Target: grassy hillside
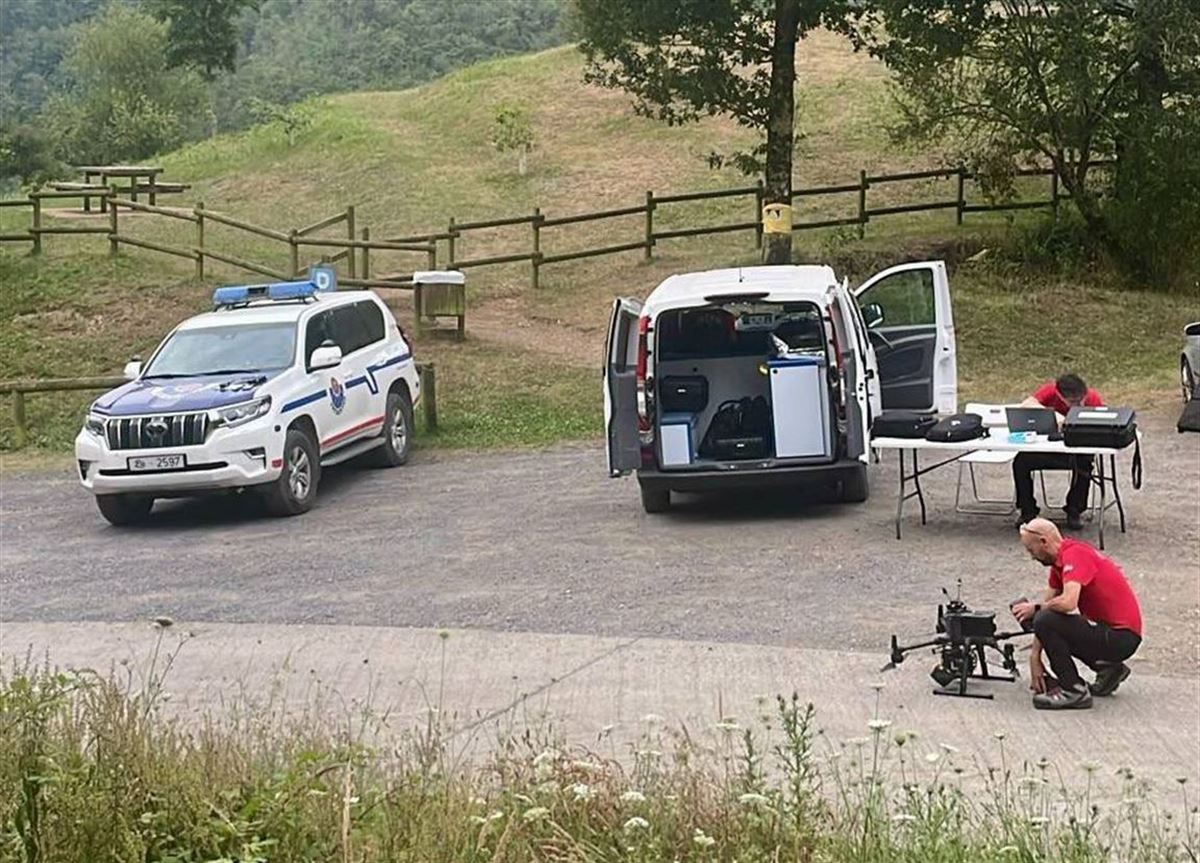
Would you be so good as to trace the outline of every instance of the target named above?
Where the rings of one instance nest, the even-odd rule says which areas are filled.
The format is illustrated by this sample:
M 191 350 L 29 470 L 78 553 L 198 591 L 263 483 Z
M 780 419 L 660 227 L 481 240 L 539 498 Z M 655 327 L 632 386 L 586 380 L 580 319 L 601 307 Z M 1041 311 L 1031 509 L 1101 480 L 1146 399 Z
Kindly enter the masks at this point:
M 745 177 L 707 167 L 705 155 L 749 143 L 749 133 L 720 118 L 675 129 L 632 115 L 625 95 L 583 85 L 579 54 L 568 48 L 476 65 L 426 86 L 401 92 L 346 94 L 313 102 L 314 123 L 290 147 L 280 129 L 265 126 L 163 155 L 166 178 L 194 184 L 187 201 L 284 231 L 310 223 L 353 204 L 375 238 L 444 229 L 450 215 L 462 221 L 533 211 L 559 215 L 636 204 L 648 188 L 663 193 L 745 184 Z M 530 291 L 526 265 L 470 271 L 469 341 L 461 346 L 430 337 L 417 346 L 420 357 L 438 362 L 444 429 L 439 446 L 506 445 L 592 435 L 599 424 L 598 367 L 604 320 L 614 294 L 644 295 L 670 272 L 756 260 L 749 232 L 661 243 L 649 265 L 636 252 L 544 268 L 539 292 Z M 1174 334 L 1195 312 L 1178 299 L 1110 290 L 1107 277 L 1070 270 L 1015 268 L 1003 263 L 964 265 L 954 275 L 964 397 L 1007 397 L 1070 365 L 1113 392 L 1165 394 L 1173 385 Z M 41 260 L 29 259 L 16 245 L 0 250 L 0 378 L 105 373 L 117 369 L 131 353 L 146 353 L 173 322 L 204 307 L 210 289 L 191 280 L 190 263 L 133 249 L 110 261 L 103 237 L 51 237 Z M 890 113 L 884 70 L 830 34 L 816 34 L 802 46 L 798 96 L 802 140 L 795 173 L 801 186 L 853 182 L 859 170 L 882 172 L 937 165 L 941 153 L 897 151 L 885 132 Z M 832 261 L 854 278 L 903 259 L 932 256 L 962 257 L 984 247 L 1013 246 L 1025 228 L 999 217 L 974 217 L 961 230 L 946 211 L 871 222 L 865 241 L 839 230 L 798 234 L 797 260 Z M 502 103 L 524 104 L 532 111 L 537 140 L 527 177 L 518 177 L 513 156 L 497 153 L 487 140 L 495 110 Z M 635 217 L 544 231 L 544 253 L 640 239 L 642 219 Z M 38 397 L 29 407 L 38 443 L 53 447 L 68 441 L 87 397 Z M 665 206 L 655 218 L 666 227 L 752 218 L 746 199 L 733 200 Z M 231 253 L 285 268 L 284 245 L 211 225 L 206 239 Z M 122 215 L 123 229 L 160 242 L 190 244 L 191 226 L 154 217 Z M 459 243 L 458 258 L 493 254 L 527 238 L 528 226 L 473 233 Z M 806 200 L 797 220 L 853 213 L 853 196 Z M 897 184 L 872 190 L 872 207 L 915 194 L 921 184 Z M 375 271 L 408 270 L 422 263 L 400 252 L 374 256 Z M 233 269 L 213 268 L 213 281 L 253 280 Z M 924 184 L 936 195 L 954 196 L 950 182 Z M 15 226 L 18 212 L 2 210 L 0 226 Z M 0 447 L 10 442 L 7 414 L 0 423 Z M 408 319 L 406 297 L 397 297 L 402 319 Z

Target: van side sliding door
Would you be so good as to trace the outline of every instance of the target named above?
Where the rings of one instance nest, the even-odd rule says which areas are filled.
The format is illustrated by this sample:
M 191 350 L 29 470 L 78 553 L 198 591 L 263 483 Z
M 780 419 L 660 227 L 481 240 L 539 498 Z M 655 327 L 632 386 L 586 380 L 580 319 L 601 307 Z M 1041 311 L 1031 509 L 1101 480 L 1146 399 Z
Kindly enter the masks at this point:
M 640 466 L 640 444 L 638 430 L 636 370 L 638 343 L 638 321 L 642 306 L 640 302 L 626 297 L 614 301 L 605 348 L 604 391 L 604 411 L 607 439 L 607 456 L 609 475 L 615 477 L 628 474 Z
M 948 279 L 944 261 L 933 261 L 904 264 L 887 269 L 869 279 L 854 292 L 878 363 L 883 408 L 952 413 L 957 410 L 957 376 L 955 336 Z

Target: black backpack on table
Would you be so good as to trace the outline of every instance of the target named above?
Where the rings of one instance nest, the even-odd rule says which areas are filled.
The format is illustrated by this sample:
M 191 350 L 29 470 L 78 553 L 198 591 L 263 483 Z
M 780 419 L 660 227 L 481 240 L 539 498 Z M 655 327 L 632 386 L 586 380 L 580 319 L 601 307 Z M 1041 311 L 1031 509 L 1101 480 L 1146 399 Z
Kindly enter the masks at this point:
M 882 437 L 916 439 L 923 439 L 927 431 L 935 425 L 937 418 L 931 414 L 902 410 L 892 410 L 883 412 L 873 420 L 870 434 L 874 437 Z
M 940 442 L 951 443 L 973 440 L 989 435 L 981 415 L 973 413 L 961 413 L 951 415 L 942 419 L 928 429 L 925 435 L 925 439 L 934 442 Z

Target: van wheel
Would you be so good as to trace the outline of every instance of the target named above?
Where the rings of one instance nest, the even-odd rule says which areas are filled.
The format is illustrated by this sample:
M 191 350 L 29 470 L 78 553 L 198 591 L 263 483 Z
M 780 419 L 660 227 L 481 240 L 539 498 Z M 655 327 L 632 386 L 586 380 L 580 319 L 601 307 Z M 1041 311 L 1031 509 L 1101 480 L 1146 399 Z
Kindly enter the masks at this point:
M 1186 356 L 1181 359 L 1181 365 L 1180 374 L 1183 400 L 1186 404 L 1193 396 L 1195 389 L 1195 383 L 1196 379 Z
M 413 409 L 407 393 L 401 391 L 388 393 L 386 403 L 384 424 L 381 433 L 384 443 L 371 451 L 368 455 L 369 463 L 377 467 L 391 467 L 405 464 L 409 456 L 413 423 Z
M 869 483 L 866 465 L 859 465 L 854 470 L 843 475 L 842 484 L 842 502 L 857 503 L 865 502 L 869 495 Z
M 122 526 L 142 522 L 147 518 L 152 508 L 155 499 L 151 496 L 131 494 L 110 494 L 96 496 L 96 503 L 103 517 L 114 526 Z
M 643 485 L 640 489 L 642 503 L 644 511 L 649 514 L 663 513 L 670 509 L 670 489 L 648 488 Z
M 291 516 L 307 512 L 314 504 L 319 480 L 320 468 L 315 446 L 307 434 L 298 429 L 290 429 L 286 435 L 283 454 L 283 468 L 279 478 L 266 489 L 266 506 L 274 516 Z

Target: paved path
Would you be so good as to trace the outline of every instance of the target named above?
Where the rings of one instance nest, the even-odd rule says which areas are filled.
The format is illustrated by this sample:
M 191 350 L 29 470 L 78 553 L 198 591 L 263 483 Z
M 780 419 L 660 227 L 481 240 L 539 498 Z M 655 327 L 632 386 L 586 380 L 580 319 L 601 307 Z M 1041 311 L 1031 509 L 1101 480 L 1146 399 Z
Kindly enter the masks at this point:
M 221 699 L 258 698 L 295 713 L 323 701 L 334 716 L 355 717 L 366 704 L 395 731 L 425 724 L 429 706 L 440 706 L 454 734 L 451 750 L 463 753 L 495 741 L 497 731 L 531 726 L 617 757 L 628 754 L 630 744 L 669 750 L 669 734 L 682 728 L 701 746 L 721 745 L 717 722 L 731 718 L 762 733 L 758 717 L 772 711 L 774 695 L 794 693 L 817 704 L 822 751 L 870 734 L 867 725 L 876 708 L 870 681 L 885 680 L 878 715 L 893 722 L 887 733 L 917 731 L 917 752 L 941 751 L 944 743 L 960 751 L 952 760 L 977 782 L 983 767 L 999 765 L 1001 732 L 1008 765 L 1017 773 L 1046 756 L 1072 787 L 1086 780 L 1081 764 L 1093 760 L 1104 766 L 1096 778 L 1099 797 L 1120 796 L 1115 770 L 1126 765 L 1154 783 L 1154 796 L 1174 805 L 1178 778 L 1200 781 L 1200 733 L 1195 706 L 1200 697 L 1200 683 L 1140 675 L 1089 711 L 1050 715 L 1031 710 L 1023 683 L 978 684 L 997 697 L 992 701 L 933 698 L 923 657 L 881 676 L 877 657 L 862 653 L 676 640 L 454 631 L 443 641 L 435 630 L 371 627 L 179 623 L 166 633 L 160 659 L 190 632 L 165 682 L 172 709 L 184 717 Z M 31 650 L 34 658 L 104 671 L 125 659 L 136 683 L 143 679 L 158 636 L 148 624 L 7 624 L 3 640 L 5 658 Z M 647 725 L 646 715 L 663 716 L 663 727 Z

